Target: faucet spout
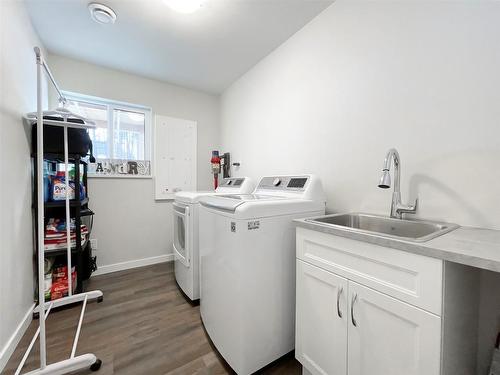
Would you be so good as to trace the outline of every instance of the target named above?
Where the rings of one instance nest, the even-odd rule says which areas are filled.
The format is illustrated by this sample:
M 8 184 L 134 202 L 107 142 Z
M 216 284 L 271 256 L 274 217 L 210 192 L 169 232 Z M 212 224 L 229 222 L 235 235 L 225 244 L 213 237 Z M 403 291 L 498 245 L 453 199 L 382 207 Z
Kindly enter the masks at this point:
M 394 160 L 394 169 L 395 167 L 394 180 L 395 185 L 394 187 L 395 191 L 400 191 L 400 172 L 401 162 L 400 157 L 398 152 L 395 148 L 391 148 L 387 153 L 384 162 L 381 179 L 379 185 L 380 188 L 390 188 L 391 184 L 390 175 L 389 173 L 391 165 L 392 160 Z
M 400 185 L 401 161 L 398 151 L 394 148 L 391 148 L 386 154 L 378 187 L 386 189 L 391 187 L 390 169 L 392 160 L 394 164 L 394 190 L 392 198 L 391 211 L 391 217 L 401 219 L 403 213 L 416 213 L 418 199 L 412 206 L 402 204 L 401 199 Z

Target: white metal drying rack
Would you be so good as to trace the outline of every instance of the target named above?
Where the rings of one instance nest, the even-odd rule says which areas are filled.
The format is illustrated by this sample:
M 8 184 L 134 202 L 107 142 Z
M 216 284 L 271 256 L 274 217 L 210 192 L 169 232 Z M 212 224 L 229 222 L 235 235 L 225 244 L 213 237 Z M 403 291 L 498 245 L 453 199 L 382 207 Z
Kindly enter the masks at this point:
M 26 118 L 37 123 L 37 227 L 38 261 L 38 303 L 33 312 L 39 314 L 39 327 L 32 339 L 14 375 L 19 375 L 38 337 L 40 346 L 40 367 L 28 373 L 30 375 L 61 375 L 80 370 L 89 368 L 94 371 L 99 370 L 102 362 L 93 354 L 85 354 L 76 356 L 76 351 L 87 302 L 94 299 L 102 299 L 103 293 L 98 290 L 76 294 L 72 293 L 71 237 L 69 188 L 69 173 L 68 128 L 78 128 L 82 129 L 94 128 L 95 124 L 63 108 L 52 112 L 43 112 L 42 103 L 43 90 L 42 85 L 42 76 L 45 72 L 59 96 L 59 100 L 64 106 L 66 99 L 60 90 L 39 48 L 35 47 L 37 70 L 37 112 L 28 114 Z M 64 149 L 65 169 L 66 199 L 65 203 L 66 215 L 67 253 L 68 296 L 53 301 L 45 302 L 44 283 L 44 262 L 45 258 L 44 245 L 44 196 L 43 171 L 44 153 L 43 144 L 44 125 L 51 125 L 63 127 L 64 135 Z M 68 359 L 47 365 L 46 350 L 46 320 L 52 308 L 68 305 L 78 302 L 83 302 L 78 325 L 72 347 L 71 354 Z M 56 114 L 62 117 L 63 121 L 43 119 L 44 114 Z M 69 117 L 84 120 L 84 124 L 69 122 Z

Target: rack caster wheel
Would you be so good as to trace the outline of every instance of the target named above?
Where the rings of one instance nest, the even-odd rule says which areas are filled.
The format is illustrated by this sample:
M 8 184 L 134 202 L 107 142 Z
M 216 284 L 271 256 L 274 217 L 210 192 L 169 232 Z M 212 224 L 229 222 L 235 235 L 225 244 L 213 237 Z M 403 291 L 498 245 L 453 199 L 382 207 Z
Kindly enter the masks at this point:
M 104 298 L 103 297 L 103 296 L 97 298 L 97 303 L 102 303 Z
M 90 366 L 90 370 L 94 372 L 98 371 L 101 367 L 102 365 L 102 361 L 99 359 L 97 359 L 95 363 Z

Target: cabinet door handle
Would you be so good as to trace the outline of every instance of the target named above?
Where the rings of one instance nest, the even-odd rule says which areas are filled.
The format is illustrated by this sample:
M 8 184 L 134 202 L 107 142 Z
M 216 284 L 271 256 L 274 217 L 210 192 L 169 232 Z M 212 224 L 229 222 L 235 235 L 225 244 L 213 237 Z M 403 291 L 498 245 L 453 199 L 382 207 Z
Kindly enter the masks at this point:
M 339 318 L 342 318 L 343 316 L 343 314 L 340 309 L 340 298 L 343 292 L 343 287 L 340 287 L 337 294 L 337 313 Z
M 351 302 L 351 320 L 354 327 L 357 327 L 358 325 L 356 319 L 354 317 L 354 306 L 358 298 L 358 295 L 356 294 L 353 295 Z

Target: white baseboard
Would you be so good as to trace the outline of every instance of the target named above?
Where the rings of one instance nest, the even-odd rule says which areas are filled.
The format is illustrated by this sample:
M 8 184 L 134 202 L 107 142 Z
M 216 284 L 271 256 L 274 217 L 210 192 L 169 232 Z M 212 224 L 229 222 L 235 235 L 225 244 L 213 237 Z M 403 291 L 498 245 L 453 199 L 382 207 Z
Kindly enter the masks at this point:
M 168 262 L 173 260 L 173 254 L 168 254 L 164 255 L 125 262 L 123 262 L 109 265 L 99 266 L 97 271 L 92 274 L 92 276 L 96 276 L 129 269 L 151 265 L 159 263 Z
M 30 308 L 26 313 L 22 319 L 14 332 L 0 352 L 0 374 L 6 365 L 12 354 L 15 350 L 19 342 L 23 336 L 32 321 L 33 315 L 33 310 L 35 305 L 33 304 Z

